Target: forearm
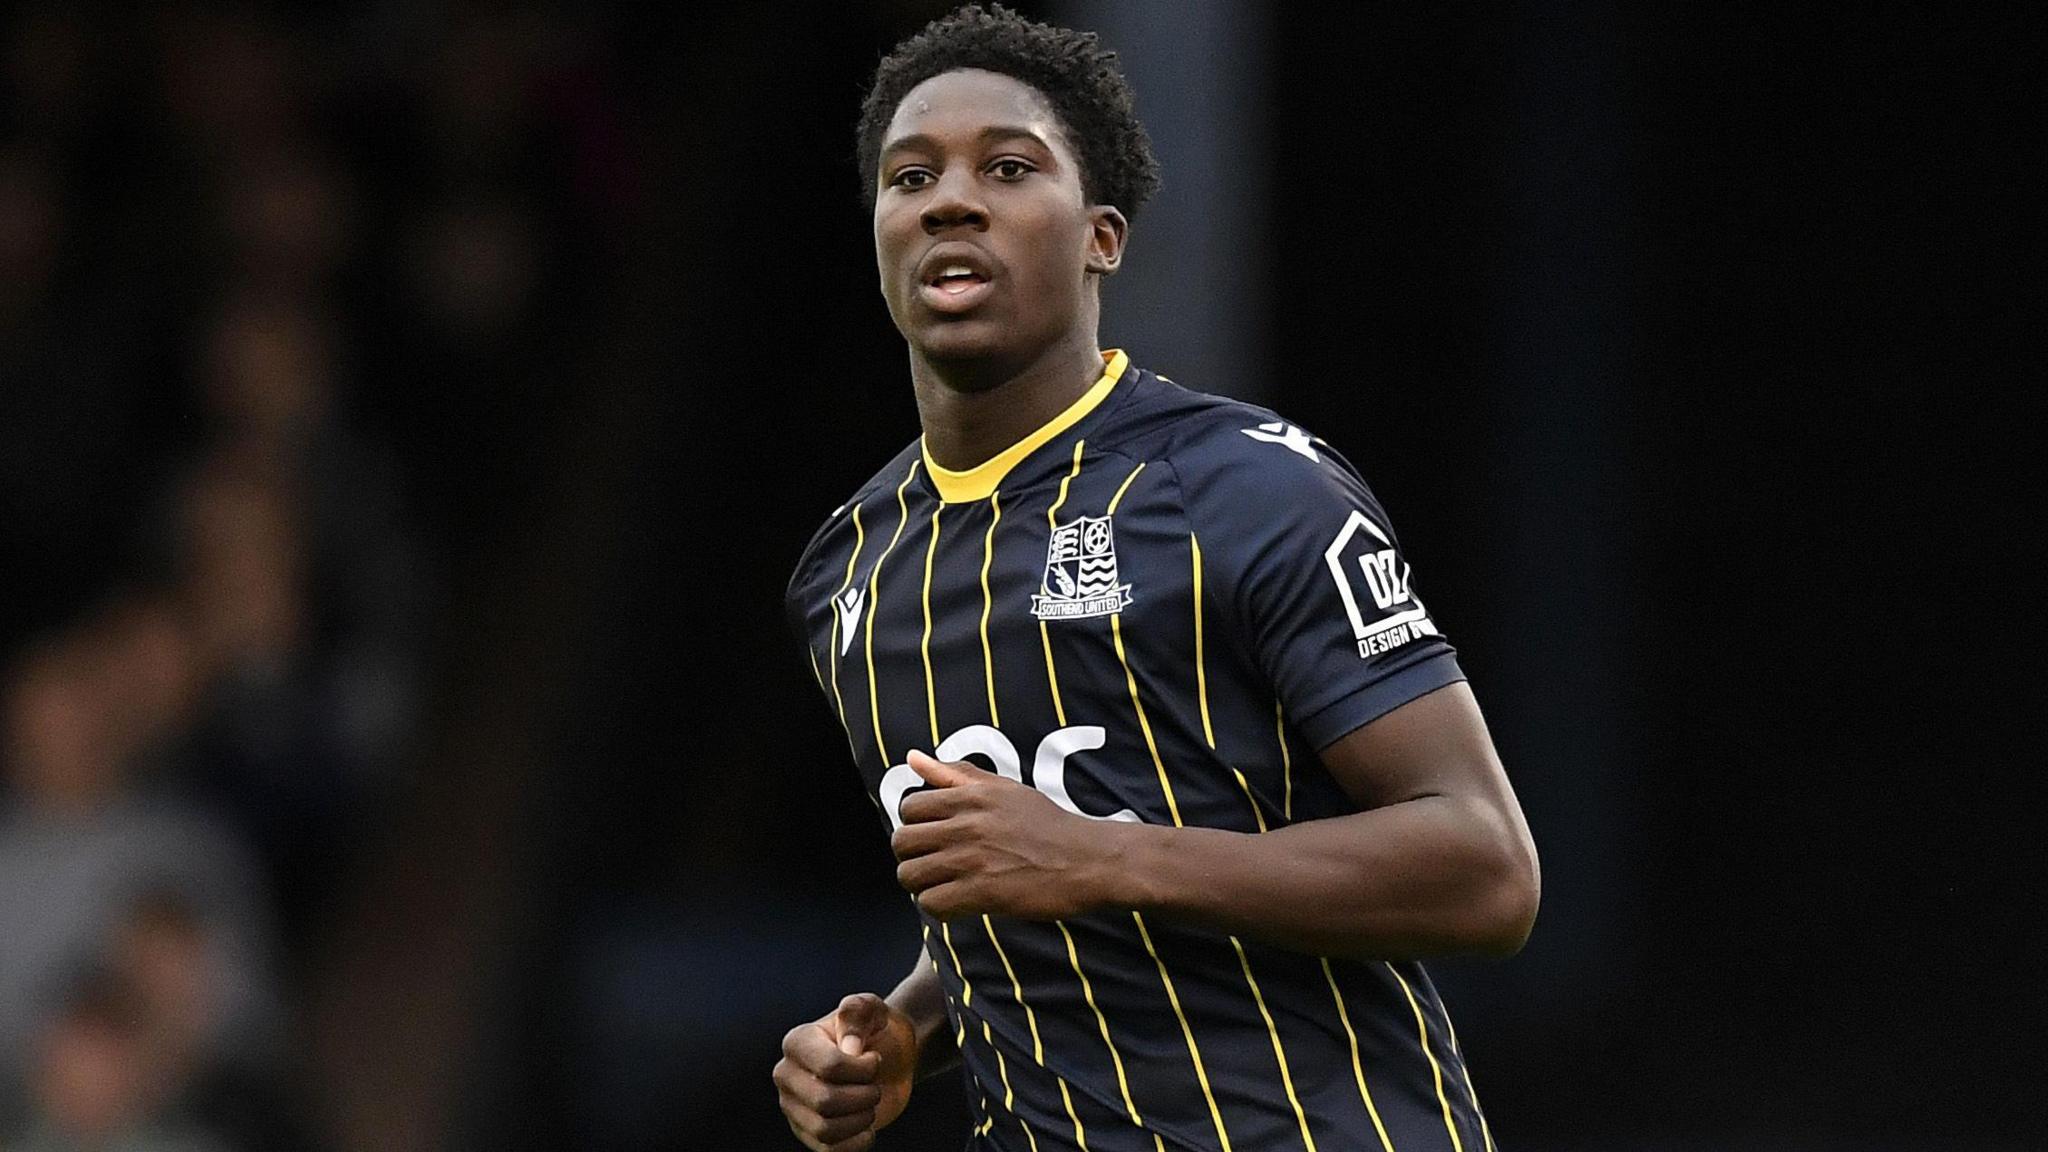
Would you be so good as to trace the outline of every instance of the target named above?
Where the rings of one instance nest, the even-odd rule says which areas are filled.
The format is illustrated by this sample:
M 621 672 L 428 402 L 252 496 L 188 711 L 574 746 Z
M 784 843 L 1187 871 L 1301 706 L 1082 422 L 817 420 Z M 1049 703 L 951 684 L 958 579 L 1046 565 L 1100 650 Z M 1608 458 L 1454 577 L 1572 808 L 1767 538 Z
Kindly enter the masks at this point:
M 1535 859 L 1518 821 L 1474 803 L 1434 794 L 1347 816 L 1309 821 L 1257 835 L 1215 829 L 1120 825 L 1113 833 L 1123 838 L 1099 882 L 1100 904 L 1157 913 L 1304 952 L 1383 960 L 1466 951 L 1504 956 L 1520 947 L 1534 918 L 1537 884 Z
M 918 1057 L 916 1075 L 918 1079 L 953 1068 L 958 1062 L 958 1052 L 950 1031 L 943 990 L 936 972 L 921 951 L 912 969 L 886 998 L 888 1004 L 908 1020 L 914 1035 Z

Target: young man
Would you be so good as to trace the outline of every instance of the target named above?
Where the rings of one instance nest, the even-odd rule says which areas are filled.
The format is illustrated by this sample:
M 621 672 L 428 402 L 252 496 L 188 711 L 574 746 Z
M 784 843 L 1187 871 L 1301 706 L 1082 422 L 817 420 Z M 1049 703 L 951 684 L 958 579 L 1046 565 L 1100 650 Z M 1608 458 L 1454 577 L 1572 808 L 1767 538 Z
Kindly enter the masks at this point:
M 1350 465 L 1326 444 L 1265 410 L 1184 389 L 1097 347 L 1101 281 L 1120 266 L 1131 216 L 1156 185 L 1156 168 L 1113 57 L 1087 36 L 970 6 L 932 25 L 882 62 L 859 128 L 883 294 L 907 343 L 923 433 L 827 520 L 797 565 L 787 608 L 883 820 L 924 925 L 921 961 L 887 998 L 862 993 L 788 1034 L 774 1076 L 791 1129 L 813 1150 L 862 1150 L 903 1110 L 915 1079 L 959 1063 L 976 1113 L 976 1150 L 1483 1150 L 1493 1145 L 1444 1009 L 1415 957 L 1448 952 L 1513 953 L 1529 933 L 1537 902 L 1537 861 L 1519 808 L 1452 653 L 1414 590 L 1387 517 Z

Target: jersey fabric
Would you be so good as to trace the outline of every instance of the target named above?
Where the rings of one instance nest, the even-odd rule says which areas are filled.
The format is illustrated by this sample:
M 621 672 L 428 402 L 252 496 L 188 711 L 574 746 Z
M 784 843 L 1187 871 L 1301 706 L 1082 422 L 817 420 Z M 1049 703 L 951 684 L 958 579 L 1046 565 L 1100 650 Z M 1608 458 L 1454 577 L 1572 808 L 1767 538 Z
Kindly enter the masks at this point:
M 1398 706 L 1464 677 L 1415 590 L 1387 516 L 1350 464 L 1324 443 L 1262 408 L 1186 389 L 1106 352 L 1104 376 L 1066 412 L 1005 453 L 967 473 L 940 469 L 913 442 L 828 519 L 806 549 L 788 589 L 787 611 L 887 830 L 901 824 L 897 805 L 923 782 L 904 763 L 911 748 L 974 763 L 1034 787 L 1084 817 L 1257 832 L 1357 811 L 1314 753 Z M 925 951 L 942 984 L 976 1122 L 971 1149 L 1022 1152 L 1080 1148 L 1101 1152 L 1348 1150 L 1488 1152 L 1493 1145 L 1443 1006 L 1422 967 L 1303 954 L 1129 910 L 1107 910 L 1052 923 L 973 915 L 942 923 L 922 913 Z

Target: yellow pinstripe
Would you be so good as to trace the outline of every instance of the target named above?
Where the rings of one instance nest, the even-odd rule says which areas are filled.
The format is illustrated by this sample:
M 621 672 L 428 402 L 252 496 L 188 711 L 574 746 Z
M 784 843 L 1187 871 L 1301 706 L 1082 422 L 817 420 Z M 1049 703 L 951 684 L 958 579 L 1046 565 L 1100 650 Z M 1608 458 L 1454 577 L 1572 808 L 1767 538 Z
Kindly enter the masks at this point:
M 991 941 L 1013 988 L 1013 995 L 1017 1002 L 1025 1011 L 1033 1042 L 1033 1058 L 1039 1065 L 1044 1066 L 1043 1044 L 1034 1012 L 1022 996 L 1021 986 L 1013 967 L 994 930 L 990 917 L 984 913 L 982 919 Z
M 883 740 L 879 717 L 878 691 L 875 679 L 872 646 L 875 617 L 878 613 L 874 603 L 879 575 L 886 560 L 900 539 L 907 517 L 907 505 L 904 494 L 916 473 L 918 462 L 914 460 L 896 491 L 899 508 L 899 521 L 889 543 L 878 557 L 875 566 L 870 574 L 864 648 L 872 720 L 878 755 L 883 766 L 889 765 L 892 761 Z
M 935 692 L 929 648 L 932 623 L 930 605 L 931 576 L 939 537 L 939 509 L 935 507 L 931 517 L 931 529 L 925 562 L 921 598 L 923 629 L 920 642 L 932 743 L 935 750 L 941 739 L 939 732 L 935 700 Z
M 1454 1026 L 1451 1021 L 1446 1007 L 1440 1000 L 1439 1004 L 1453 1052 L 1458 1056 L 1462 1073 L 1474 1111 L 1480 1121 L 1486 1152 L 1496 1152 L 1490 1133 L 1490 1128 L 1476 1096 L 1476 1090 L 1472 1083 L 1469 1069 L 1457 1040 Z
M 1337 1006 L 1338 1013 L 1348 1039 L 1355 1080 L 1363 1101 L 1385 1152 L 1394 1152 L 1394 1148 L 1370 1094 L 1363 1073 L 1357 1036 L 1348 1016 L 1348 1011 L 1335 979 L 1333 971 L 1328 958 L 1320 958 L 1323 970 Z
M 841 616 L 836 607 L 836 598 L 851 587 L 855 567 L 860 553 L 864 546 L 864 531 L 861 521 L 861 508 L 857 504 L 851 513 L 856 532 L 856 544 L 849 556 L 843 583 L 836 594 L 830 638 L 831 684 L 833 695 L 843 727 L 849 730 L 839 686 L 839 669 L 841 646 L 839 633 Z
M 1280 700 L 1275 699 L 1276 732 L 1282 760 L 1284 788 L 1283 807 L 1283 817 L 1292 823 L 1292 788 L 1291 757 L 1285 732 L 1284 713 Z
M 1307 1152 L 1315 1152 L 1316 1145 L 1294 1087 L 1287 1059 L 1273 1019 L 1250 967 L 1247 954 L 1237 937 L 1231 935 L 1230 940 L 1239 958 L 1242 970 L 1264 1023 L 1268 1030 L 1275 1056 L 1281 1071 L 1286 1096 L 1296 1116 L 1299 1129 Z
M 1171 1006 L 1179 1023 L 1223 1152 L 1230 1152 L 1232 1147 L 1197 1044 L 1167 968 L 1157 952 L 1141 914 L 1133 909 L 1132 916 L 1146 950 L 1154 961 Z M 1133 707 L 1166 799 L 1171 817 L 1177 828 L 1184 825 L 1138 690 L 1121 634 L 1121 612 L 1111 615 L 1114 646 L 1125 675 Z M 1145 464 L 1141 463 L 1121 484 L 1108 507 L 1108 514 L 1113 514 L 1123 495 Z
M 1463 1152 L 1462 1141 L 1458 1134 L 1447 1097 L 1444 1092 L 1441 1067 L 1429 1045 L 1427 1027 L 1422 1010 L 1406 980 L 1392 964 L 1388 963 L 1385 967 L 1392 973 L 1406 995 L 1418 1027 L 1419 1042 L 1432 1070 L 1436 1095 L 1439 1100 L 1445 1125 L 1452 1141 L 1454 1152 Z
M 1039 624 L 1048 678 L 1056 714 L 1060 727 L 1067 727 L 1067 720 L 1058 686 L 1057 677 L 1046 620 L 1040 619 Z M 1067 498 L 1070 484 L 1080 471 L 1085 441 L 1077 441 L 1074 448 L 1072 466 L 1068 475 L 1061 481 L 1058 497 L 1048 509 L 1048 521 L 1049 531 L 1056 528 L 1056 514 Z
M 1296 1116 L 1299 1129 L 1307 1152 L 1315 1152 L 1316 1145 L 1291 1078 L 1291 1072 L 1277 1027 L 1249 964 L 1248 956 L 1239 939 L 1233 935 L 1229 939 L 1238 957 L 1243 973 L 1268 1033 L 1282 1077 L 1284 1090 Z M 1191 562 L 1193 577 L 1193 611 L 1196 641 L 1198 702 L 1203 721 L 1205 741 L 1213 754 L 1216 750 L 1216 744 L 1209 717 L 1204 666 L 1204 609 L 1201 579 L 1201 556 L 1198 539 L 1190 533 Z M 1242 772 L 1232 766 L 1231 771 L 1252 809 L 1260 833 L 1268 831 L 1263 814 Z
M 931 954 L 930 941 L 931 936 L 929 924 L 922 925 L 922 937 L 924 950 L 936 977 L 943 981 L 943 972 L 935 956 Z M 956 1048 L 964 1046 L 965 1037 L 964 1016 L 957 1025 L 955 1033 Z
M 1014 1094 L 1007 1073 L 1006 1061 L 1000 1049 L 995 1046 L 988 1021 L 982 1020 L 985 1041 L 997 1057 L 1000 1079 L 1004 1089 L 1003 1107 L 1017 1120 L 1034 1152 L 1037 1148 L 1035 1136 L 1029 1124 L 1014 1109 Z
M 991 609 L 991 595 L 988 583 L 994 528 L 1001 515 L 997 493 L 990 493 L 994 516 L 984 542 L 984 559 L 981 571 L 981 585 L 984 596 L 980 633 L 983 648 L 984 668 L 992 724 L 999 725 L 995 688 L 993 682 L 992 650 L 988 639 L 987 624 Z M 1015 1000 L 1025 1013 L 1033 1041 L 1033 1059 L 1042 1068 L 1046 1067 L 1042 1041 L 1035 1012 L 1023 996 L 1020 982 L 989 916 L 983 914 L 982 921 L 987 935 L 1011 983 Z M 930 628 L 929 594 L 931 573 L 931 560 L 928 554 L 925 582 L 925 666 L 927 697 L 935 745 L 938 739 L 938 724 L 928 647 Z M 1063 1078 L 1054 1073 L 1067 1112 L 1074 1125 L 1077 1143 L 1084 1152 L 1087 1148 L 1084 1129 L 1073 1107 L 1068 1086 Z M 934 514 L 934 541 L 937 533 L 937 510 Z
M 1231 1152 L 1232 1147 L 1210 1084 L 1190 1025 L 1179 1000 L 1169 973 L 1154 946 L 1141 914 L 1133 909 L 1132 915 L 1146 950 L 1154 961 L 1169 999 L 1170 1004 L 1179 1022 L 1223 1152 Z
M 963 989 L 962 1006 L 972 1006 L 973 989 L 951 939 L 950 932 L 950 924 L 941 922 L 941 933 L 943 942 L 961 979 Z
M 1043 1044 L 1034 1011 L 1022 995 L 1021 984 L 1009 959 L 999 940 L 989 916 L 983 915 L 982 919 L 991 943 L 994 947 L 1012 986 L 1014 999 L 1025 1012 L 1033 1041 L 1033 1058 L 1036 1063 L 1053 1075 L 1062 1097 L 1064 1107 L 1074 1126 L 1076 1141 L 1083 1152 L 1088 1148 L 1084 1128 L 1073 1106 L 1069 1088 L 1063 1077 L 1051 1071 L 1045 1064 Z M 985 1032 L 988 1025 L 984 1019 Z
M 821 689 L 825 688 L 825 683 L 815 650 L 808 645 L 806 646 L 814 676 Z M 837 614 L 835 609 L 834 618 L 836 627 Z
M 1140 727 L 1155 767 L 1173 822 L 1176 827 L 1185 827 L 1178 809 L 1177 801 L 1158 750 L 1157 744 L 1146 714 L 1123 642 L 1120 623 L 1121 613 L 1111 615 L 1114 648 L 1125 673 L 1129 692 Z
M 1083 987 L 1084 997 L 1097 1021 L 1100 1034 L 1112 1059 L 1123 1101 L 1133 1124 L 1142 1126 L 1143 1122 L 1132 1098 L 1124 1065 L 1110 1032 L 1106 1019 L 1094 996 L 1091 982 L 1083 969 L 1072 934 L 1062 921 L 1055 920 L 1054 924 L 1063 937 L 1070 965 Z M 1046 623 L 1041 619 L 1040 629 L 1050 693 L 1059 722 L 1065 727 L 1066 719 Z M 1080 471 L 1085 441 L 1076 441 L 1070 472 L 1062 480 L 1058 496 L 1048 510 L 1048 530 L 1056 528 L 1056 513 L 1066 500 L 1072 482 Z
M 988 630 L 992 601 L 989 584 L 989 575 L 993 552 L 993 536 L 1001 518 L 1000 495 L 999 491 L 991 493 L 990 500 L 992 519 L 984 540 L 984 557 L 980 577 L 984 600 L 980 623 L 980 634 L 983 648 L 985 680 L 987 691 L 991 725 L 1000 729 L 1001 725 L 993 681 L 992 652 L 988 636 Z
M 1136 478 L 1146 467 L 1146 463 L 1140 462 L 1120 485 L 1114 494 L 1107 508 L 1107 515 L 1113 515 L 1125 493 Z
M 1096 1018 L 1101 1035 L 1112 1057 L 1122 1097 L 1133 1123 L 1142 1126 L 1143 1122 L 1132 1099 L 1123 1063 L 1111 1037 L 1105 1017 L 1098 1006 L 1092 990 L 1092 985 L 1081 966 L 1073 937 L 1062 921 L 1053 921 L 1065 940 L 1070 965 L 1081 982 L 1086 1000 Z
M 1191 532 L 1190 537 L 1193 584 L 1192 595 L 1195 617 L 1196 661 L 1199 703 L 1205 739 L 1212 750 L 1216 746 L 1206 694 L 1206 671 L 1203 618 L 1203 574 L 1202 555 L 1197 538 Z

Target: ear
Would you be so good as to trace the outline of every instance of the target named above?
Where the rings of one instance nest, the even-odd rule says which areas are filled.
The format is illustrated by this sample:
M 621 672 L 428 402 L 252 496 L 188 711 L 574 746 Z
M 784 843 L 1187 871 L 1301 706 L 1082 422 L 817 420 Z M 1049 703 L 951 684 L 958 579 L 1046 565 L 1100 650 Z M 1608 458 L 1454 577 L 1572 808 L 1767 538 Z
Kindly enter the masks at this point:
M 1128 233 L 1128 222 L 1120 211 L 1113 206 L 1099 205 L 1089 209 L 1089 242 L 1085 268 L 1088 273 L 1105 276 L 1113 275 L 1119 268 Z

